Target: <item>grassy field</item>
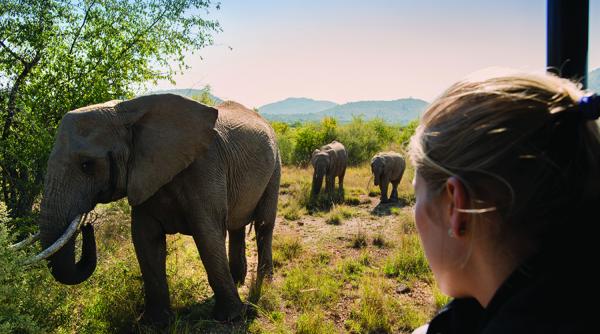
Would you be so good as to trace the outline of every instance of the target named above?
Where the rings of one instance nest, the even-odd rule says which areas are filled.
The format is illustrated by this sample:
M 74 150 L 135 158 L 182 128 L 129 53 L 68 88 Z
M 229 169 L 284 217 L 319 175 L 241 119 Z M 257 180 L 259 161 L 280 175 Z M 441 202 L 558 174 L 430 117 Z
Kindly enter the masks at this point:
M 379 206 L 378 188 L 367 184 L 371 175 L 368 166 L 349 168 L 346 174 L 344 201 L 322 211 L 308 202 L 312 169 L 284 168 L 281 184 L 279 210 L 273 245 L 275 272 L 272 281 L 265 282 L 259 297 L 253 281 L 256 267 L 256 246 L 253 232 L 247 237 L 248 277 L 245 284 L 239 288 L 241 297 L 255 306 L 241 323 L 229 324 L 215 322 L 209 317 L 214 300 L 192 238 L 178 235 L 168 237 L 168 258 L 167 268 L 172 304 L 177 317 L 167 333 L 408 333 L 428 320 L 447 299 L 435 287 L 416 233 L 412 212 L 414 197 L 411 186 L 412 170 L 406 172 L 399 190 L 400 203 Z M 43 283 L 64 293 L 60 305 L 51 315 L 57 333 L 158 332 L 154 329 L 141 327 L 136 320 L 143 307 L 142 282 L 130 237 L 129 208 L 124 200 L 97 208 L 98 267 L 92 278 L 79 286 L 69 287 L 50 282 Z

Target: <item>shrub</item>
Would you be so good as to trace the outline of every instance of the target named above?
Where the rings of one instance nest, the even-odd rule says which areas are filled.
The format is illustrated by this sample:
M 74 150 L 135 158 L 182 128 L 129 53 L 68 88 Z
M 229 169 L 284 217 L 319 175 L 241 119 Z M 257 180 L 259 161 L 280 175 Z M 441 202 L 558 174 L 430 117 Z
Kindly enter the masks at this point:
M 342 216 L 340 213 L 336 212 L 331 212 L 327 217 L 325 221 L 327 224 L 334 225 L 340 225 L 342 221 Z
M 380 231 L 373 239 L 372 242 L 373 245 L 379 248 L 383 248 L 387 247 L 388 244 L 384 236 Z
M 367 121 L 360 117 L 355 117 L 350 123 L 341 125 L 332 117 L 324 117 L 321 122 L 301 123 L 296 123 L 291 126 L 280 122 L 271 122 L 276 134 L 283 165 L 293 164 L 300 166 L 308 165 L 313 150 L 336 139 L 344 144 L 348 152 L 349 164 L 356 165 L 370 160 L 375 153 L 389 147 L 402 151 L 417 125 L 416 120 L 405 127 L 400 127 L 388 124 L 379 119 Z
M 24 267 L 23 262 L 30 255 L 22 251 L 14 251 L 8 248 L 9 244 L 13 242 L 11 235 L 5 225 L 0 222 L 0 333 L 42 333 L 50 331 L 54 321 L 63 316 L 60 311 L 61 306 L 65 304 L 66 296 L 65 290 L 56 287 L 54 280 L 44 266 L 38 265 L 31 267 Z
M 292 163 L 299 165 L 305 165 L 309 163 L 312 153 L 316 148 L 318 148 L 324 144 L 324 138 L 323 133 L 321 133 L 316 125 L 312 124 L 308 124 L 296 130 L 296 141 L 294 147 L 292 159 Z
M 367 237 L 364 231 L 360 230 L 352 237 L 351 242 L 351 247 L 357 249 L 359 249 L 367 246 Z

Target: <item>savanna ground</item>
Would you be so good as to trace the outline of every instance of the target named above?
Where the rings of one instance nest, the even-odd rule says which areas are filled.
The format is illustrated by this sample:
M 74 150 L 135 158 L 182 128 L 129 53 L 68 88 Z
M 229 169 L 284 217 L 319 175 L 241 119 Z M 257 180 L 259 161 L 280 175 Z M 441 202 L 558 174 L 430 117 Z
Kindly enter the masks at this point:
M 244 285 L 239 288 L 241 298 L 254 306 L 246 315 L 244 320 L 234 324 L 219 323 L 210 319 L 214 302 L 199 255 L 191 237 L 176 235 L 168 236 L 167 269 L 172 305 L 177 315 L 166 333 L 408 333 L 428 320 L 447 300 L 435 286 L 419 242 L 412 215 L 414 196 L 411 184 L 413 170 L 407 170 L 400 185 L 398 203 L 379 205 L 379 189 L 369 183 L 370 167 L 350 167 L 346 173 L 344 202 L 332 205 L 329 209 L 316 208 L 309 198 L 312 169 L 285 167 L 282 175 L 278 216 L 274 234 L 273 255 L 275 268 L 273 280 L 264 283 L 259 299 L 254 282 L 256 267 L 256 247 L 253 230 L 247 235 L 248 275 Z M 28 293 L 30 298 L 48 301 L 44 327 L 58 333 L 160 332 L 158 330 L 141 326 L 136 320 L 143 308 L 142 280 L 130 237 L 129 218 L 130 208 L 124 201 L 96 207 L 96 229 L 98 253 L 98 266 L 93 276 L 83 284 L 69 287 L 53 282 L 43 265 L 39 265 L 37 276 L 26 278 L 39 280 Z

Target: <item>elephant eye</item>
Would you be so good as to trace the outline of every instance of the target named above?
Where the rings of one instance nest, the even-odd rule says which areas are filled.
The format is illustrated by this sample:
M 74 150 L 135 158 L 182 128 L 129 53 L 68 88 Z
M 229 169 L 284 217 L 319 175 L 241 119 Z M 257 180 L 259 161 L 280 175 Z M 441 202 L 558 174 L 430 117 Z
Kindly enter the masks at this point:
M 94 165 L 93 161 L 89 160 L 90 161 L 85 161 L 81 163 L 81 168 L 83 172 L 89 175 L 92 175 L 93 173 L 93 165 Z

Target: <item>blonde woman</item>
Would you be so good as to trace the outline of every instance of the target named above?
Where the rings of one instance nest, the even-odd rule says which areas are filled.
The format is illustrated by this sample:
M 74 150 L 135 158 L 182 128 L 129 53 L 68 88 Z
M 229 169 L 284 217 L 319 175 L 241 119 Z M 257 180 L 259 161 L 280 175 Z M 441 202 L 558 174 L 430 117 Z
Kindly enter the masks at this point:
M 515 73 L 466 79 L 453 85 L 427 109 L 410 144 L 410 157 L 416 169 L 414 184 L 416 193 L 415 220 L 428 261 L 441 291 L 454 298 L 429 324 L 414 333 L 591 333 L 600 331 L 590 312 L 598 302 L 598 280 L 591 270 L 599 262 L 597 249 L 600 214 L 600 139 L 596 120 L 600 114 L 600 97 L 585 92 L 572 82 L 547 74 L 516 74 Z

